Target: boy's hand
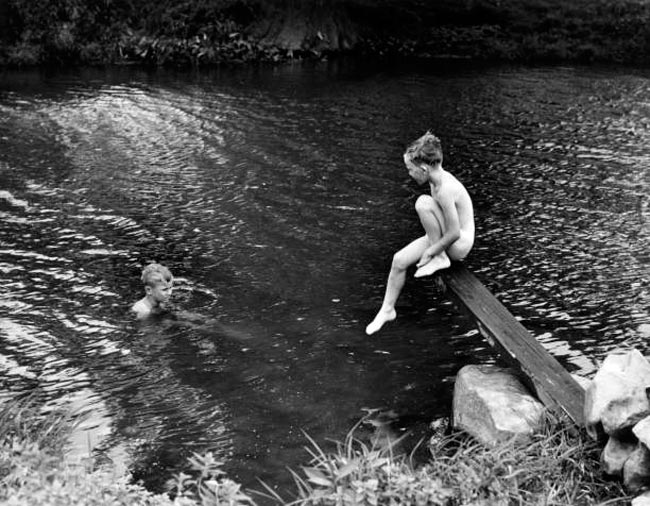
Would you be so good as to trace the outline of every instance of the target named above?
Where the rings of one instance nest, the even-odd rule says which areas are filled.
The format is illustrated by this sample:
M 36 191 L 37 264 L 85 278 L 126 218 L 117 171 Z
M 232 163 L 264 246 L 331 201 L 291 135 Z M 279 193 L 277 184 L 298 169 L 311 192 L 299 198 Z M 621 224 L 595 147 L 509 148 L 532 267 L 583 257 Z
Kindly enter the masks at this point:
M 428 263 L 433 257 L 431 248 L 427 248 L 422 255 L 420 259 L 416 265 L 417 269 Z

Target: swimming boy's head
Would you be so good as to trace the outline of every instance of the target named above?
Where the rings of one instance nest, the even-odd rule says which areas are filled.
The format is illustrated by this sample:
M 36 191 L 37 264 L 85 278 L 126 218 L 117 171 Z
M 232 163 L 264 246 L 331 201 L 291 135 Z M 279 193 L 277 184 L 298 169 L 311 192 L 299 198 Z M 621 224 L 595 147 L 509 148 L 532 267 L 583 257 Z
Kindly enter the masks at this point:
M 168 283 L 173 281 L 173 277 L 168 268 L 158 263 L 150 263 L 142 271 L 141 279 L 144 285 L 152 287 L 153 286 L 160 282 L 164 282 Z
M 426 133 L 411 144 L 407 149 L 405 153 L 405 159 L 407 158 L 413 163 L 419 165 L 423 163 L 431 166 L 435 166 L 442 163 L 443 159 L 442 149 L 440 139 L 428 131 Z
M 156 263 L 151 263 L 144 268 L 142 272 L 141 279 L 144 285 L 146 294 L 157 303 L 166 302 L 171 297 L 173 282 L 173 277 L 170 271 L 163 265 Z

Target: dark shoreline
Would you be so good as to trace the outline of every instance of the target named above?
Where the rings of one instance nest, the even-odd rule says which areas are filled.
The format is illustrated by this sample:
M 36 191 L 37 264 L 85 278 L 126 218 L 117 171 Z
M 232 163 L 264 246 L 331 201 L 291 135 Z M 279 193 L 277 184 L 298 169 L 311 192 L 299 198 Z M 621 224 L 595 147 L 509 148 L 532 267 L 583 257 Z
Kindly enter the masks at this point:
M 349 55 L 387 60 L 467 60 L 481 62 L 552 64 L 589 64 L 593 63 L 650 64 L 650 4 L 639 0 L 575 0 L 568 5 L 558 0 L 477 0 L 462 2 L 443 0 L 432 5 L 421 0 L 384 0 L 373 5 L 361 0 L 280 0 L 276 1 L 210 0 L 173 3 L 151 0 L 77 3 L 73 0 L 0 0 L 0 67 L 129 65 L 183 68 L 328 59 Z

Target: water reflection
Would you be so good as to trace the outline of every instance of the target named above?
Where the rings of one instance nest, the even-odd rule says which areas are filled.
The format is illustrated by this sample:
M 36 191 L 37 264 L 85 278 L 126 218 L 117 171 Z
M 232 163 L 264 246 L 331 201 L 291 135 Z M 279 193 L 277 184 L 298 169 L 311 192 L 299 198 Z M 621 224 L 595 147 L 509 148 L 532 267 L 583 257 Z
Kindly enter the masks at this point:
M 470 324 L 429 281 L 409 279 L 398 307 L 399 319 L 370 340 L 362 331 L 380 301 L 392 253 L 420 233 L 413 209 L 416 193 L 400 163 L 403 146 L 429 128 L 442 136 L 447 166 L 465 183 L 475 200 L 478 240 L 467 265 L 570 370 L 589 374 L 607 351 L 624 344 L 646 349 L 648 316 L 648 171 L 643 158 L 649 138 L 650 75 L 625 69 L 523 68 L 380 69 L 344 66 L 230 70 L 191 75 L 120 70 L 50 75 L 11 73 L 0 75 L 0 365 L 5 393 L 31 392 L 54 404 L 86 404 L 99 414 L 89 424 L 109 434 L 99 448 L 110 458 L 123 458 L 136 475 L 157 488 L 191 451 L 214 451 L 227 462 L 232 476 L 248 485 L 291 481 L 285 468 L 304 462 L 302 430 L 317 439 L 342 437 L 367 409 L 394 410 L 393 429 L 405 430 L 447 413 L 454 374 L 466 362 L 496 360 Z M 176 315 L 137 325 L 126 314 L 130 303 L 140 297 L 139 269 L 152 259 L 167 264 L 177 277 Z

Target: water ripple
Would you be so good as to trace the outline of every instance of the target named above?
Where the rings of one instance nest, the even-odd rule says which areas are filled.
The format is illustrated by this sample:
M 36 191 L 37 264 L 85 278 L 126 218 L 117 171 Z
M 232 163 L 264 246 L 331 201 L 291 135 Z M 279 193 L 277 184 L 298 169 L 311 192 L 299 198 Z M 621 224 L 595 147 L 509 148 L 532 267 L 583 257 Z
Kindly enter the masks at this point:
M 478 238 L 467 264 L 519 319 L 570 370 L 590 374 L 600 358 L 616 347 L 634 345 L 646 353 L 650 318 L 647 144 L 650 140 L 650 77 L 646 72 L 580 68 L 413 69 L 393 72 L 343 68 L 243 69 L 190 76 L 163 72 L 152 75 L 133 69 L 45 77 L 28 74 L 3 75 L 0 110 L 0 367 L 5 373 L 4 386 L 12 393 L 32 392 L 59 406 L 92 407 L 104 451 L 119 454 L 150 484 L 167 476 L 190 450 L 211 449 L 226 460 L 234 477 L 253 486 L 256 475 L 270 482 L 283 481 L 283 466 L 303 462 L 301 428 L 317 438 L 344 435 L 362 407 L 390 407 L 407 420 L 427 420 L 446 413 L 453 378 L 459 366 L 474 360 L 495 361 L 490 347 L 429 283 L 408 278 L 398 310 L 401 317 L 369 342 L 362 329 L 380 302 L 392 253 L 422 232 L 412 207 L 417 193 L 400 161 L 406 143 L 430 128 L 443 138 L 446 166 L 466 184 L 476 204 Z M 176 275 L 175 315 L 139 325 L 130 320 L 127 307 L 142 294 L 139 270 L 151 260 L 166 263 Z

